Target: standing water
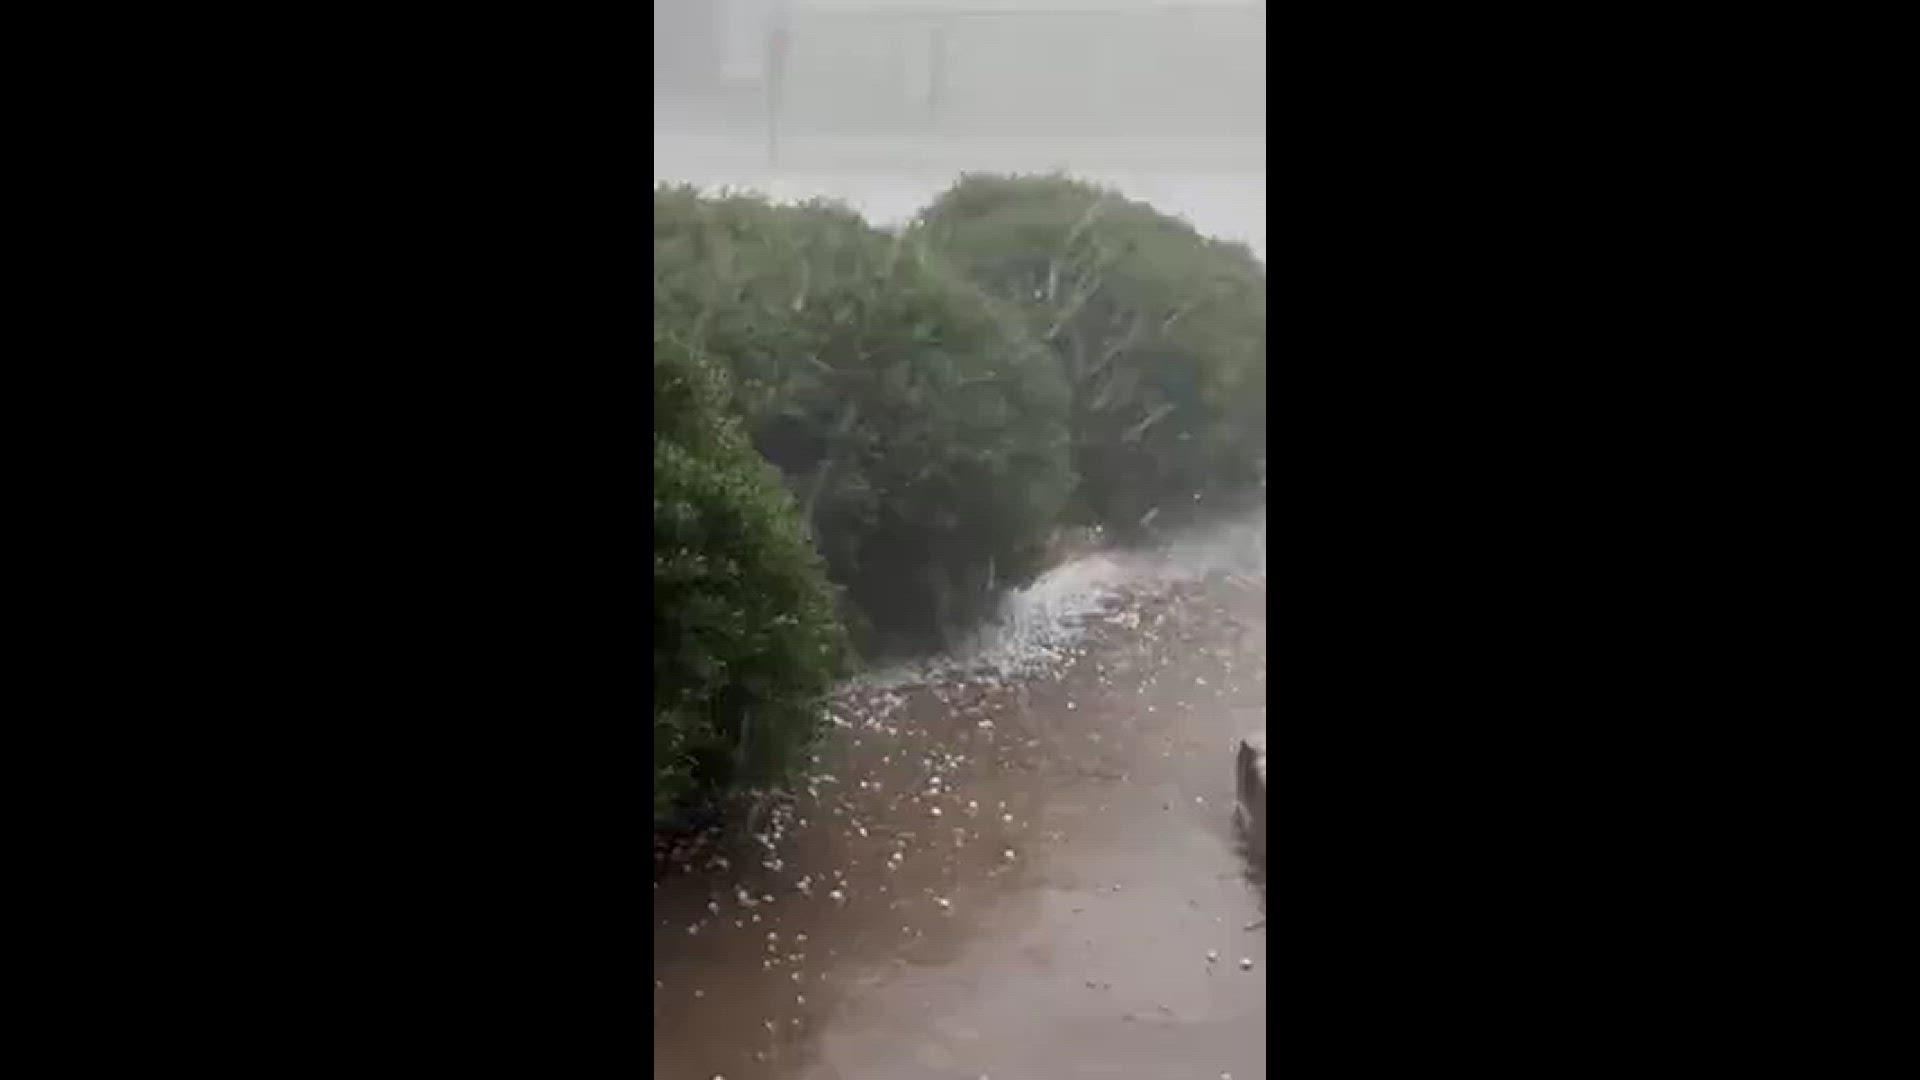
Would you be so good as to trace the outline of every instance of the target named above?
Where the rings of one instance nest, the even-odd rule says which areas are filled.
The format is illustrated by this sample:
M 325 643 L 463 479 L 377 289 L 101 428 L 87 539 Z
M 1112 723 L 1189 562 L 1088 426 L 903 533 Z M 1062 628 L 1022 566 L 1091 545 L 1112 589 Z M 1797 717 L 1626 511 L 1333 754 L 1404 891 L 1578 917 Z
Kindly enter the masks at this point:
M 1238 737 L 1265 731 L 1265 516 L 1187 535 L 1152 553 L 1101 552 L 1067 563 L 1007 598 L 998 619 L 951 656 L 849 682 L 834 699 L 831 727 L 795 791 L 767 797 L 746 838 L 716 849 L 667 853 L 655 862 L 655 1075 L 692 1078 L 1175 1077 L 1265 1077 L 1265 887 L 1241 853 L 1232 824 Z

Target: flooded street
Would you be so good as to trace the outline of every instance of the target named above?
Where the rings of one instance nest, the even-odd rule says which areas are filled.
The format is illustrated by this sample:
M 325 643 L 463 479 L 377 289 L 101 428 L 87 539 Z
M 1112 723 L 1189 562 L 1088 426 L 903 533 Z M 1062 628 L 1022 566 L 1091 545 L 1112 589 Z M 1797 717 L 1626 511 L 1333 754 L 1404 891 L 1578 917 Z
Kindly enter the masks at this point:
M 1093 555 L 1068 563 L 1008 600 L 1002 623 L 948 661 L 873 675 L 843 689 L 833 707 L 833 727 L 796 792 L 764 801 L 748 836 L 721 845 L 655 853 L 654 1074 L 691 1080 L 920 1078 L 1265 1077 L 1265 881 L 1240 850 L 1232 823 L 1235 739 L 1266 726 L 1264 517 L 1177 543 L 1159 557 Z

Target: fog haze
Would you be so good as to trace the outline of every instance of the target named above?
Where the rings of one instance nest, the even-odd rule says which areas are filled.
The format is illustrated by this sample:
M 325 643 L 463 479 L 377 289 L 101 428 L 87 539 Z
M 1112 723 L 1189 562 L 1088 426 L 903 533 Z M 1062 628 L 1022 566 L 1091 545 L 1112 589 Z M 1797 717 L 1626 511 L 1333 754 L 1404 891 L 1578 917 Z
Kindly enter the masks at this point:
M 654 143 L 656 179 L 752 189 L 783 199 L 823 196 L 845 199 L 880 224 L 903 220 L 965 171 L 1034 172 L 1060 170 L 1104 182 L 1190 220 L 1204 232 L 1247 243 L 1265 257 L 1265 5 L 1231 0 L 655 0 Z

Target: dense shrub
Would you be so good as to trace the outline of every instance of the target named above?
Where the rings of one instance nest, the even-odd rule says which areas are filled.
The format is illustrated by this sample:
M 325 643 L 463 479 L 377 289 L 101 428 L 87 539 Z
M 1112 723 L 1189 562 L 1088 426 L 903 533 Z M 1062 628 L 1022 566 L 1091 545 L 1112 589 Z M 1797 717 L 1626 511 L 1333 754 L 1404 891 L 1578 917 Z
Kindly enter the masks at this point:
M 794 501 L 729 417 L 726 376 L 718 366 L 655 330 L 654 350 L 653 535 L 654 812 L 656 827 L 692 802 L 742 784 L 774 783 L 797 761 L 812 737 L 832 680 L 842 669 L 844 652 L 823 567 L 801 531 Z
M 687 188 L 659 188 L 655 194 L 655 314 L 676 341 L 726 359 L 734 378 L 734 406 L 762 453 L 782 470 L 834 581 L 847 587 L 849 623 L 874 631 L 868 642 L 930 643 L 982 613 L 994 586 L 1032 570 L 1070 491 L 1066 384 L 1056 363 L 1025 331 L 1022 318 L 931 257 L 914 237 L 877 231 L 844 207 L 823 203 L 781 207 L 744 195 L 706 199 Z
M 988 292 L 1022 312 L 1032 334 L 1052 350 L 1071 385 L 1073 464 L 1081 482 L 1074 507 L 1081 517 L 1126 531 L 1152 513 L 1162 525 L 1205 510 L 1251 502 L 1264 496 L 1266 319 L 1264 266 L 1243 246 L 1202 237 L 1186 223 L 1111 191 L 1063 177 L 965 176 L 922 214 L 913 233 Z

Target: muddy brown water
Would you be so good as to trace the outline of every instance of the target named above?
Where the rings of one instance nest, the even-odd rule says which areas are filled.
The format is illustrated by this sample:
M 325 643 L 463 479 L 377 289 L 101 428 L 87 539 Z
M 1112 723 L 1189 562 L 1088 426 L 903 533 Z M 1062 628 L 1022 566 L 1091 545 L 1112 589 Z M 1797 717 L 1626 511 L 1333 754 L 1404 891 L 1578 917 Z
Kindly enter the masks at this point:
M 835 727 L 793 797 L 770 803 L 747 838 L 656 862 L 654 897 L 654 1075 L 665 1078 L 1048 1080 L 1067 1077 L 1265 1077 L 1266 889 L 1232 831 L 1234 739 L 1265 726 L 1265 579 L 1213 573 L 1200 579 L 1127 588 L 1048 669 L 1024 677 L 940 675 L 917 685 L 849 688 L 835 704 Z

